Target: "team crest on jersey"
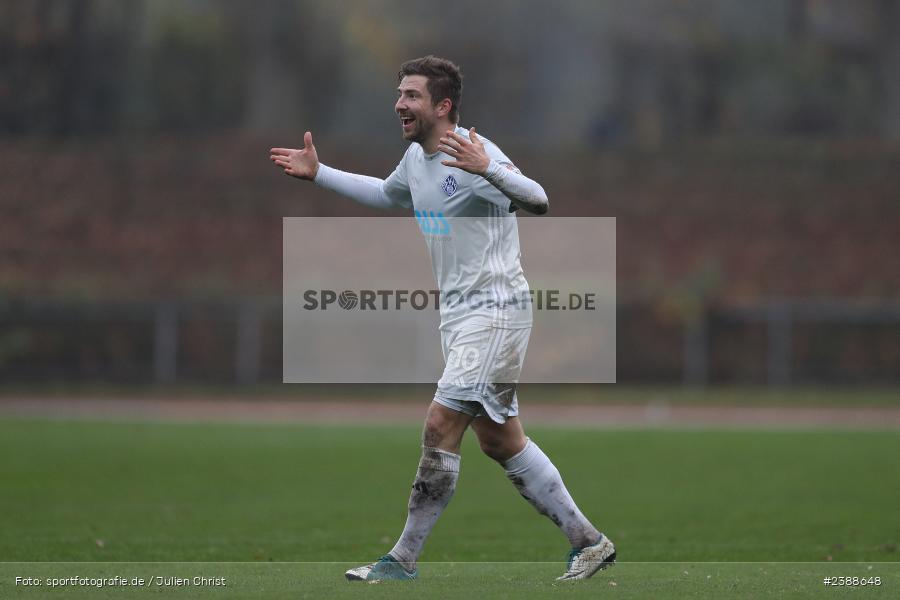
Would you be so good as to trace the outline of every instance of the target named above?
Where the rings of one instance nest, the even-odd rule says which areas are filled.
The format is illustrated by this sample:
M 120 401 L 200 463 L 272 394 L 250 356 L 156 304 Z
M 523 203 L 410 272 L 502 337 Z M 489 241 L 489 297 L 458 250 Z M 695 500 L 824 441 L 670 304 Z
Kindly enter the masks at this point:
M 442 185 L 442 190 L 449 196 L 453 195 L 457 191 L 458 187 L 458 183 L 452 174 L 447 176 Z

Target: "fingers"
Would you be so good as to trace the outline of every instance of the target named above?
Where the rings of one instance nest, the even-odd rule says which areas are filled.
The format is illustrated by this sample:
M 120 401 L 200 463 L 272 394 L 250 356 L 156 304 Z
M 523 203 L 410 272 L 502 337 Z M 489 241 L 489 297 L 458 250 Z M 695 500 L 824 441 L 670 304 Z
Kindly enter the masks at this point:
M 438 150 L 447 154 L 454 157 L 458 157 L 460 155 L 460 151 L 457 149 L 443 144 L 439 144 L 437 148 Z
M 471 127 L 469 131 L 469 138 L 472 143 L 480 143 L 480 139 L 477 135 L 474 127 Z
M 442 165 L 450 167 L 462 168 L 462 163 L 456 161 L 444 160 L 440 162 Z
M 286 156 L 278 155 L 271 155 L 270 159 L 276 166 L 285 167 L 290 166 L 290 157 Z
M 272 148 L 273 155 L 270 155 L 270 159 L 276 167 L 283 169 L 286 174 L 291 174 L 290 156 L 286 154 L 275 153 L 276 150 L 286 150 L 288 149 L 278 149 Z M 297 151 L 292 151 L 288 150 L 290 152 L 295 152 Z
M 440 138 L 440 142 L 446 146 L 452 147 L 457 150 L 463 150 L 463 142 L 461 142 L 456 139 L 450 138 L 445 136 L 445 137 Z
M 446 136 L 457 142 L 460 145 L 470 144 L 469 140 L 453 131 L 448 131 Z
M 304 135 L 304 147 L 300 149 L 275 147 L 270 149 L 270 154 L 273 156 L 289 156 L 293 153 L 312 148 L 314 149 L 311 132 L 307 131 Z

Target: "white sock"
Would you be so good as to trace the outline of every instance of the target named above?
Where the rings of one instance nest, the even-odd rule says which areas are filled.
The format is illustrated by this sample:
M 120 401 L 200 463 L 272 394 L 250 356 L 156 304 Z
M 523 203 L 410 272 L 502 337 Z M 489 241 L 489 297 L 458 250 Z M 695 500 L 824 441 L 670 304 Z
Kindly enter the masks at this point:
M 415 569 L 417 560 L 423 548 L 426 539 L 454 493 L 459 473 L 460 456 L 437 448 L 423 447 L 423 452 L 408 504 L 408 517 L 402 534 L 389 554 L 409 571 Z
M 507 476 L 523 497 L 527 500 L 541 513 L 549 517 L 565 534 L 573 548 L 583 548 L 597 543 L 601 534 L 588 520 L 579 509 L 564 485 L 558 470 L 538 446 L 529 439 L 524 449 L 503 464 Z

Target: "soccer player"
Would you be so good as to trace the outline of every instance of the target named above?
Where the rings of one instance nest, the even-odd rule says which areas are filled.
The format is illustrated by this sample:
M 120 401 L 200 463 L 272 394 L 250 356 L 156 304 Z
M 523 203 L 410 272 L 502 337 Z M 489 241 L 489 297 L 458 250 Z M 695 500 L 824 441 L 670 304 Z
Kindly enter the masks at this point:
M 338 171 L 319 162 L 310 131 L 305 133 L 303 149 L 272 148 L 270 158 L 285 174 L 314 182 L 370 207 L 413 209 L 423 231 L 440 291 L 441 338 L 446 365 L 425 419 L 420 460 L 408 504 L 408 517 L 402 533 L 393 548 L 376 562 L 346 571 L 348 580 L 415 579 L 417 561 L 427 537 L 454 493 L 460 466 L 460 443 L 467 428 L 472 427 L 485 454 L 499 463 L 522 496 L 558 526 L 572 547 L 563 579 L 585 579 L 616 560 L 615 545 L 592 525 L 575 503 L 552 462 L 524 432 L 518 414 L 516 387 L 532 326 L 531 302 L 516 301 L 528 297 L 528 285 L 521 266 L 516 209 L 543 215 L 550 205 L 542 186 L 522 174 L 495 144 L 475 132 L 458 126 L 462 83 L 459 67 L 447 60 L 431 56 L 404 62 L 399 73 L 398 99 L 395 105 L 405 139 L 411 142 L 398 166 L 386 180 Z

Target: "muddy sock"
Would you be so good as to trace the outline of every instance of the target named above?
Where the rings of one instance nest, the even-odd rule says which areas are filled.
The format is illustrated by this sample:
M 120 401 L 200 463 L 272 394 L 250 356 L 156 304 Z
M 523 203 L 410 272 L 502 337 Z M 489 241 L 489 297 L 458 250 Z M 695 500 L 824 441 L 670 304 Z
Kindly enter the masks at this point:
M 503 463 L 507 476 L 525 499 L 529 501 L 540 513 L 549 517 L 565 534 L 573 548 L 581 548 L 595 544 L 600 539 L 600 533 L 588 520 L 579 509 L 564 485 L 558 470 L 540 448 L 529 439 L 522 451 Z
M 454 492 L 459 472 L 460 456 L 437 448 L 423 447 L 423 452 L 408 504 L 408 516 L 402 535 L 389 553 L 409 571 L 415 569 L 417 560 L 428 536 L 440 515 L 449 502 Z

